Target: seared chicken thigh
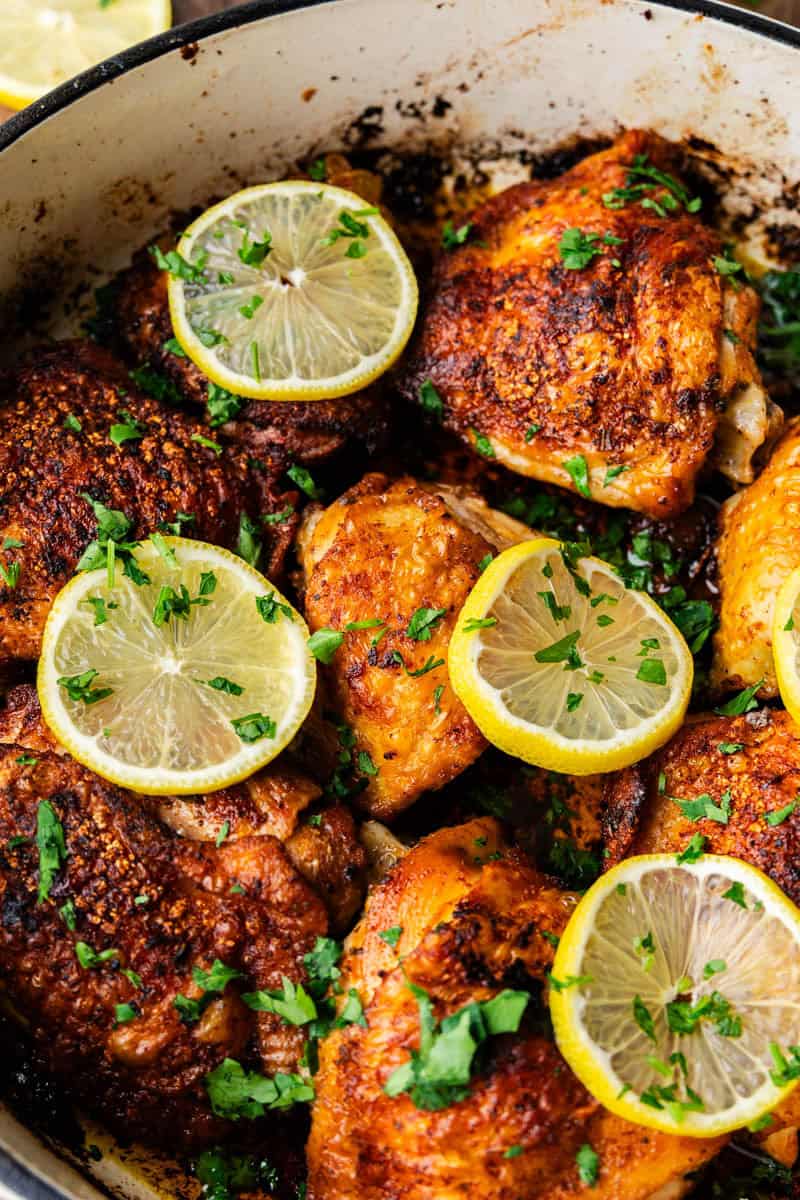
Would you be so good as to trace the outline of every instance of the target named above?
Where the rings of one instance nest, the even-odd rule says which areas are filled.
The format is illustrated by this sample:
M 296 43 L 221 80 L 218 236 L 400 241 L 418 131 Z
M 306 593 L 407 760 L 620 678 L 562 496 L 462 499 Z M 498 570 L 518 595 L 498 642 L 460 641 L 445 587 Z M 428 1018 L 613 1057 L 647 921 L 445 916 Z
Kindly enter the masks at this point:
M 705 836 L 707 852 L 734 856 L 755 865 L 771 877 L 797 905 L 800 901 L 800 811 L 793 806 L 800 789 L 800 730 L 787 712 L 763 709 L 738 717 L 691 718 L 669 743 L 646 760 L 608 778 L 604 830 L 609 866 L 629 855 L 681 851 L 697 832 Z M 679 802 L 695 800 L 705 796 L 716 810 L 715 817 L 687 817 Z
M 286 508 L 290 495 L 277 493 L 266 474 L 252 469 L 243 451 L 205 445 L 207 426 L 136 392 L 126 371 L 107 354 L 89 343 L 75 342 L 40 351 L 35 359 L 0 380 L 0 558 L 0 661 L 37 658 L 45 617 L 56 592 L 69 580 L 86 546 L 97 534 L 97 520 L 92 501 L 122 512 L 130 523 L 125 540 L 143 537 L 181 517 L 183 534 L 233 547 L 243 514 L 254 520 Z M 262 564 L 267 571 L 277 571 L 294 527 L 293 517 L 264 529 Z
M 674 1137 L 626 1123 L 600 1107 L 569 1070 L 549 1036 L 541 1005 L 541 988 L 553 956 L 551 939 L 561 933 L 577 899 L 535 872 L 520 855 L 504 846 L 497 823 L 487 818 L 437 832 L 416 845 L 371 894 L 363 917 L 347 944 L 340 981 L 345 992 L 354 986 L 364 1003 L 366 1024 L 335 1031 L 322 1045 L 308 1152 L 310 1200 L 520 1200 L 562 1200 L 584 1190 L 574 1156 L 587 1142 L 599 1156 L 599 1177 L 590 1194 L 598 1200 L 643 1200 L 674 1184 L 676 1197 L 685 1193 L 684 1176 L 714 1155 L 723 1141 Z M 434 1096 L 386 1093 L 386 1083 L 420 1046 L 422 1012 L 439 1021 L 468 1005 L 489 1001 L 504 989 L 522 990 L 530 995 L 519 1031 L 489 1038 L 466 1086 Z M 386 931 L 394 931 L 396 944 L 387 944 Z
M 697 476 L 712 452 L 716 430 L 722 425 L 719 466 L 738 483 L 752 480 L 752 454 L 780 423 L 780 411 L 765 397 L 753 357 L 758 299 L 754 290 L 716 269 L 723 250 L 719 237 L 696 213 L 697 204 L 678 177 L 676 149 L 656 135 L 633 131 L 552 181 L 523 183 L 496 195 L 475 212 L 465 243 L 440 257 L 417 344 L 401 376 L 401 390 L 412 401 L 428 379 L 443 401 L 443 423 L 483 454 L 524 475 L 577 490 L 605 504 L 628 507 L 658 518 L 676 514 L 692 503 Z
M 302 958 L 328 929 L 324 905 L 276 838 L 261 834 L 215 844 L 181 840 L 149 813 L 141 798 L 106 783 L 49 746 L 30 689 L 20 689 L 0 716 L 0 972 L 5 996 L 52 1073 L 66 1083 L 77 1100 L 119 1134 L 175 1148 L 197 1145 L 225 1134 L 229 1124 L 213 1111 L 207 1077 L 228 1058 L 267 1076 L 296 1072 L 303 1045 L 303 1031 L 286 1025 L 273 1013 L 252 1011 L 240 999 L 241 992 L 281 988 L 283 976 L 297 983 L 306 977 Z M 201 982 L 217 961 L 232 970 L 228 979 Z
M 720 624 L 714 639 L 713 685 L 722 689 L 736 689 L 763 681 L 758 694 L 764 697 L 777 696 L 778 688 L 772 653 L 772 629 L 776 594 L 783 582 L 800 563 L 800 417 L 789 421 L 763 472 L 754 483 L 725 502 L 720 515 L 721 534 L 717 549 L 720 595 Z
M 336 719 L 353 732 L 352 758 L 363 785 L 357 801 L 373 816 L 388 820 L 414 802 L 424 790 L 440 788 L 476 759 L 486 743 L 449 684 L 446 661 L 449 636 L 460 609 L 479 574 L 479 564 L 491 551 L 490 542 L 454 519 L 441 497 L 407 477 L 391 482 L 383 475 L 369 475 L 307 525 L 300 548 L 305 579 L 305 616 L 313 632 L 328 628 L 344 633 L 343 642 L 321 669 L 324 689 Z

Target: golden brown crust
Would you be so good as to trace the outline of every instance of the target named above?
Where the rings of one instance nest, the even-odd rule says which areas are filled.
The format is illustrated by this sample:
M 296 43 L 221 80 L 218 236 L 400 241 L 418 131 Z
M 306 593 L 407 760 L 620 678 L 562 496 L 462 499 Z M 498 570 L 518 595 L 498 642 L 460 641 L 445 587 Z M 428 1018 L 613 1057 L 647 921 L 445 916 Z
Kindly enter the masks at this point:
M 727 500 L 720 513 L 720 536 L 717 548 L 720 591 L 720 624 L 714 639 L 713 686 L 731 691 L 765 680 L 758 694 L 765 698 L 777 695 L 778 689 L 772 654 L 772 627 L 777 590 L 800 561 L 800 417 L 789 421 L 763 472 L 752 485 Z
M 391 482 L 384 475 L 370 474 L 319 516 L 301 549 L 305 580 L 305 614 L 312 632 L 327 626 L 342 631 L 348 623 L 374 619 L 386 623 L 386 630 L 374 647 L 375 628 L 348 633 L 329 666 L 321 668 L 329 701 L 336 716 L 355 733 L 354 762 L 365 751 L 378 773 L 359 772 L 366 784 L 357 801 L 372 815 L 385 821 L 406 808 L 424 791 L 442 787 L 479 756 L 486 743 L 448 684 L 446 662 L 449 637 L 458 613 L 479 574 L 478 565 L 491 548 L 483 538 L 458 524 L 440 498 L 407 477 Z M 414 641 L 404 633 L 416 609 L 424 607 L 446 610 L 427 640 Z M 407 673 L 422 670 L 430 659 L 440 664 L 416 678 Z
M 594 496 L 605 504 L 630 507 L 656 517 L 673 515 L 692 503 L 696 478 L 711 448 L 724 397 L 720 385 L 724 285 L 711 260 L 722 251 L 718 234 L 682 208 L 664 219 L 634 203 L 613 211 L 602 204 L 602 195 L 627 183 L 627 168 L 637 154 L 646 154 L 650 163 L 676 175 L 675 149 L 655 134 L 628 131 L 611 148 L 585 159 L 555 181 L 522 183 L 493 197 L 475 213 L 473 234 L 465 245 L 440 257 L 418 342 L 401 377 L 401 390 L 414 401 L 424 379 L 431 378 L 444 402 L 444 424 L 474 446 L 476 433 L 489 437 L 499 460 L 516 471 L 575 490 L 563 462 L 581 454 L 587 461 Z M 568 229 L 623 238 L 581 270 L 566 270 L 559 255 L 560 236 Z M 605 486 L 606 470 L 622 464 L 626 470 Z M 758 305 L 749 288 L 736 294 Z M 526 441 L 526 432 L 534 425 L 539 430 Z
M 296 1070 L 303 1034 L 270 1014 L 253 1014 L 238 998 L 240 990 L 280 988 L 283 974 L 296 981 L 305 978 L 302 957 L 326 930 L 325 908 L 273 837 L 248 837 L 220 846 L 181 841 L 150 815 L 143 800 L 102 781 L 64 755 L 44 749 L 38 737 L 33 744 L 0 744 L 0 966 L 4 991 L 52 1073 L 66 1082 L 75 1098 L 120 1134 L 172 1147 L 195 1145 L 222 1135 L 227 1125 L 212 1114 L 204 1085 L 205 1075 L 229 1055 L 267 1074 Z M 55 876 L 48 897 L 38 904 L 39 860 L 35 841 L 39 803 L 48 800 L 63 828 L 68 858 Z M 197 1024 L 183 1024 L 173 1002 L 178 993 L 196 999 L 202 994 L 192 979 L 192 966 L 209 967 L 216 958 L 243 973 L 205 1011 Z M 78 940 L 100 953 L 112 948 L 119 953 L 95 968 L 82 968 L 75 954 Z M 115 1005 L 136 1005 L 136 1019 L 115 1026 Z M 74 931 L 58 911 L 69 901 L 74 908 Z M 142 986 L 122 973 L 123 969 L 137 972 Z
M 19 563 L 19 581 L 13 589 L 0 581 L 0 662 L 16 658 L 34 659 L 38 654 L 43 624 L 54 595 L 69 579 L 83 551 L 95 534 L 96 520 L 83 492 L 132 519 L 131 539 L 142 538 L 181 513 L 194 515 L 194 523 L 184 530 L 196 538 L 234 547 L 242 512 L 256 520 L 268 513 L 282 510 L 292 496 L 272 490 L 268 476 L 250 469 L 245 453 L 224 444 L 220 455 L 195 440 L 209 433 L 204 425 L 135 391 L 126 371 L 106 352 L 86 342 L 67 342 L 38 352 L 35 358 L 0 380 L 0 539 L 11 538 L 24 543 L 2 552 L 4 564 Z M 264 563 L 269 572 L 278 572 L 295 524 L 293 519 L 264 531 Z M 108 434 L 112 424 L 118 422 L 123 409 L 145 430 L 143 438 L 115 445 Z M 68 415 L 80 420 L 80 431 L 63 426 Z
M 553 948 L 541 932 L 560 934 L 577 900 L 535 872 L 519 853 L 504 846 L 496 822 L 486 818 L 435 833 L 414 847 L 369 898 L 363 919 L 349 941 L 343 964 L 342 986 L 359 988 L 368 1026 L 353 1025 L 334 1033 L 323 1043 L 309 1146 L 309 1200 L 439 1200 L 443 1196 L 473 1200 L 514 1200 L 525 1195 L 561 1200 L 583 1191 L 574 1159 L 578 1148 L 588 1141 L 599 1155 L 600 1177 L 592 1195 L 605 1200 L 641 1200 L 712 1156 L 722 1143 L 675 1138 L 631 1125 L 602 1110 L 568 1069 L 554 1044 L 540 1031 L 539 986 L 552 962 Z M 426 991 L 439 1021 L 471 1002 L 487 1000 L 504 987 L 530 990 L 532 995 L 520 1033 L 491 1039 L 487 1055 L 473 1075 L 468 1097 L 434 1112 L 417 1109 L 408 1095 L 386 1096 L 382 1085 L 419 1045 L 420 1013 L 409 983 Z M 379 938 L 380 930 L 403 925 L 402 936 L 394 951 Z M 512 1146 L 522 1146 L 522 1153 L 505 1157 Z
M 792 804 L 800 788 L 800 729 L 786 712 L 764 709 L 736 718 L 708 716 L 688 722 L 667 745 L 644 762 L 609 777 L 606 794 L 607 808 L 604 824 L 609 866 L 632 854 L 682 851 L 695 833 L 704 835 L 708 852 L 735 856 L 756 866 L 773 878 L 795 903 L 800 902 L 800 812 L 793 811 L 777 825 L 769 826 L 763 817 Z M 718 806 L 725 793 L 730 792 L 730 814 L 727 824 L 704 818 L 695 822 L 684 815 L 673 797 L 688 801 L 707 793 Z M 726 755 L 720 747 L 741 744 L 742 750 Z M 659 792 L 659 777 L 663 774 L 663 791 Z
M 303 402 L 271 402 L 254 400 L 245 402 L 237 418 L 224 426 L 226 433 L 248 447 L 251 454 L 269 460 L 272 467 L 281 470 L 292 462 L 311 463 L 322 460 L 342 449 L 350 441 L 360 442 L 371 452 L 387 443 L 389 428 L 389 411 L 379 384 L 353 395 L 329 401 Z M 205 408 L 210 381 L 188 357 L 177 356 L 164 345 L 174 337 L 169 311 L 165 273 L 157 268 L 145 249 L 134 257 L 133 265 L 119 276 L 114 287 L 114 329 L 127 355 L 147 364 L 164 376 L 189 403 Z

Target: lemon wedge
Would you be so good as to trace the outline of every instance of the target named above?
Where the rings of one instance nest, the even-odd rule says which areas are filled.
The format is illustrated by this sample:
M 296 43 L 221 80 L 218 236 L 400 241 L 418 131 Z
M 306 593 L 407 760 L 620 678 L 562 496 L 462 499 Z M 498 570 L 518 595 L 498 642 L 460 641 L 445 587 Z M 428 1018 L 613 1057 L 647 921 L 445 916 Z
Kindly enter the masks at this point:
M 110 568 L 79 573 L 57 595 L 46 622 L 37 681 L 43 717 L 57 738 L 73 757 L 105 779 L 146 794 L 187 794 L 218 790 L 244 778 L 274 758 L 296 733 L 312 705 L 317 670 L 307 645 L 308 630 L 301 617 L 262 575 L 228 551 L 199 541 L 156 535 L 135 549 L 133 568 L 112 558 Z
M 796 722 L 800 722 L 800 567 L 792 572 L 779 589 L 776 599 L 773 624 L 772 643 L 773 655 L 780 694 L 786 708 Z
M 548 999 L 559 1049 L 577 1076 L 602 1105 L 628 1120 L 657 1129 L 697 1137 L 710 1137 L 750 1124 L 767 1127 L 765 1116 L 800 1079 L 800 912 L 771 880 L 754 867 L 730 857 L 705 855 L 691 844 L 685 855 L 646 855 L 627 859 L 599 879 L 579 902 L 561 939 L 553 965 Z
M 3 0 L 0 10 L 0 102 L 16 109 L 23 107 L 72 77 L 132 45 L 169 28 L 171 23 L 171 6 L 168 0 Z
M 472 590 L 458 618 L 450 641 L 448 667 L 453 688 L 486 738 L 508 754 L 561 773 L 586 774 L 616 770 L 643 758 L 663 743 L 679 728 L 688 705 L 693 675 L 693 658 L 679 630 L 647 594 L 627 588 L 613 568 L 595 557 L 579 557 L 575 547 L 545 537 L 514 545 L 494 559 Z
M 376 208 L 347 190 L 309 181 L 285 181 L 245 189 L 204 213 L 185 232 L 176 250 L 166 255 L 156 252 L 156 262 L 169 273 L 168 289 L 173 330 L 184 351 L 216 384 L 236 394 L 259 399 L 303 401 L 335 397 L 354 392 L 376 379 L 394 363 L 409 339 L 417 311 L 418 291 L 413 269 L 395 234 Z

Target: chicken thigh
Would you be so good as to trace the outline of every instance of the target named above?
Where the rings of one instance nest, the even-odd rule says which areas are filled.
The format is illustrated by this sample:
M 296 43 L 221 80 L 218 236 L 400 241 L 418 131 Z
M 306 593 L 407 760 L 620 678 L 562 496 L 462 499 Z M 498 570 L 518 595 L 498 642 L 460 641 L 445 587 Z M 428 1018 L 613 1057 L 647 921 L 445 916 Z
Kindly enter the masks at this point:
M 485 537 L 456 520 L 441 497 L 407 477 L 391 482 L 383 475 L 369 475 L 322 513 L 314 516 L 302 533 L 301 551 L 305 588 L 305 616 L 313 633 L 328 628 L 344 634 L 342 642 L 322 668 L 322 685 L 336 720 L 345 727 L 350 753 L 362 786 L 357 802 L 372 815 L 386 821 L 409 806 L 426 790 L 440 788 L 478 757 L 486 743 L 449 684 L 446 662 L 448 640 L 459 610 L 480 573 L 479 565 L 493 549 Z
M 608 866 L 630 855 L 682 851 L 696 832 L 704 836 L 708 853 L 731 855 L 755 865 L 771 877 L 796 904 L 800 904 L 800 813 L 795 804 L 800 788 L 800 729 L 786 712 L 764 708 L 736 717 L 706 716 L 689 720 L 669 743 L 646 760 L 609 777 L 606 787 L 606 810 L 603 821 Z M 703 797 L 708 800 L 712 816 L 688 816 L 682 803 Z
M 304 1038 L 301 1030 L 284 1024 L 274 1012 L 252 1011 L 240 996 L 258 989 L 281 990 L 285 978 L 296 983 L 306 978 L 303 959 L 328 928 L 325 907 L 274 836 L 252 835 L 214 845 L 179 839 L 150 813 L 141 798 L 104 782 L 53 748 L 38 716 L 32 689 L 21 688 L 0 713 L 0 969 L 4 996 L 51 1073 L 63 1082 L 80 1105 L 106 1122 L 119 1135 L 178 1149 L 196 1146 L 227 1133 L 233 1114 L 219 1072 L 254 1071 L 265 1108 L 273 1080 L 286 1101 L 308 1098 L 309 1089 L 296 1075 Z
M 800 418 L 793 418 L 786 427 L 763 472 L 754 483 L 725 502 L 720 513 L 720 536 L 717 549 L 720 596 L 719 628 L 715 635 L 712 685 L 721 690 L 736 689 L 760 683 L 759 696 L 776 697 L 778 689 L 772 653 L 772 629 L 776 595 L 782 583 L 800 563 Z
M 264 515 L 287 512 L 286 519 L 264 527 L 262 565 L 271 573 L 278 571 L 296 522 L 290 503 L 293 494 L 280 494 L 268 476 L 251 468 L 246 453 L 207 441 L 207 426 L 135 391 L 127 372 L 108 355 L 88 342 L 58 343 L 0 380 L 0 661 L 37 658 L 48 608 L 58 590 L 68 581 L 88 543 L 97 536 L 97 503 L 120 512 L 128 523 L 125 541 L 145 536 L 162 527 L 222 545 L 235 546 L 242 516 L 257 522 Z
M 739 280 L 741 268 L 725 258 L 718 234 L 697 215 L 698 203 L 677 176 L 677 149 L 654 134 L 630 130 L 608 149 L 588 157 L 556 180 L 524 182 L 493 197 L 475 212 L 464 243 L 440 257 L 419 338 L 401 375 L 401 391 L 413 401 L 432 383 L 443 404 L 443 423 L 481 453 L 522 474 L 570 488 L 608 505 L 627 507 L 658 518 L 676 514 L 692 503 L 698 474 L 713 452 L 715 434 L 720 428 L 719 465 L 737 483 L 753 479 L 752 454 L 780 424 L 781 414 L 764 393 L 753 357 L 758 299 L 753 289 Z
M 587 1142 L 598 1156 L 600 1174 L 590 1194 L 597 1200 L 642 1200 L 673 1184 L 672 1196 L 686 1194 L 685 1176 L 715 1154 L 723 1141 L 679 1138 L 629 1124 L 601 1108 L 568 1069 L 551 1038 L 541 1000 L 542 984 L 553 957 L 552 941 L 561 933 L 577 900 L 532 869 L 519 853 L 504 846 L 496 821 L 486 818 L 434 833 L 411 850 L 371 894 L 363 918 L 349 940 L 341 967 L 343 992 L 354 986 L 364 1004 L 365 1022 L 335 1031 L 322 1044 L 308 1155 L 310 1200 L 517 1200 L 522 1196 L 561 1200 L 583 1191 L 575 1155 Z M 486 1004 L 508 989 L 529 997 L 518 1032 L 489 1037 L 476 1057 L 468 1083 L 399 1091 L 387 1082 L 422 1047 L 421 1030 L 470 1005 Z

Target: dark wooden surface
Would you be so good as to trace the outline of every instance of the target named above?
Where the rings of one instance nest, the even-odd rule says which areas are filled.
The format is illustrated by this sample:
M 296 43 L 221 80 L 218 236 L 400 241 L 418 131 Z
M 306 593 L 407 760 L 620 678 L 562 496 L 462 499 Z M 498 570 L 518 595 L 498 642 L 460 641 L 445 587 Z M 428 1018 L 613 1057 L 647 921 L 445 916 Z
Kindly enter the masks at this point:
M 173 0 L 173 9 L 174 23 L 178 24 L 228 9 L 235 8 L 242 0 Z M 800 0 L 761 0 L 760 4 L 753 0 L 732 0 L 741 7 L 764 13 L 794 24 L 800 25 Z M 0 122 L 11 115 L 10 111 L 0 106 Z M 380 0 L 373 0 L 373 3 L 380 3 Z

